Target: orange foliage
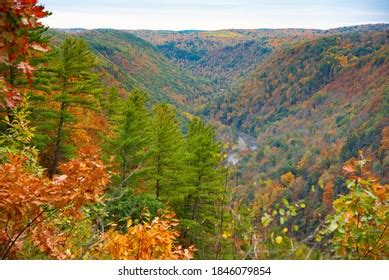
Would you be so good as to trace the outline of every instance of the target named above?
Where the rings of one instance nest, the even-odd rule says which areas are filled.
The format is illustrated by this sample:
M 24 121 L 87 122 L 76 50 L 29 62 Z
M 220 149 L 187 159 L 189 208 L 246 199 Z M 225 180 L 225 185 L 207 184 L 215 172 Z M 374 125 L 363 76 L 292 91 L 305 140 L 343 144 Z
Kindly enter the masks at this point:
M 321 185 L 323 188 L 322 202 L 325 207 L 325 209 L 329 210 L 332 206 L 334 193 L 334 189 L 335 185 L 334 186 L 335 177 L 334 175 L 327 171 L 320 177 Z
M 346 67 L 348 63 L 348 60 L 346 56 L 341 56 L 343 55 L 337 57 L 337 58 L 339 62 L 342 67 Z
M 389 150 L 389 126 L 385 126 L 382 131 L 382 132 L 381 149 L 385 151 Z
M 175 217 L 175 213 L 170 213 L 155 218 L 150 223 L 146 222 L 143 224 L 132 225 L 130 220 L 128 224 L 128 230 L 126 234 L 122 234 L 115 230 L 111 230 L 106 233 L 104 237 L 104 243 L 98 248 L 98 252 L 108 252 L 110 258 L 120 260 L 154 260 L 152 259 L 165 260 L 192 259 L 195 250 L 194 246 L 191 246 L 187 249 L 183 249 L 176 241 L 179 236 L 179 232 L 174 228 L 178 225 L 178 221 Z
M 81 207 L 86 204 L 99 201 L 109 181 L 109 176 L 105 166 L 100 157 L 98 149 L 93 146 L 87 146 L 80 149 L 79 153 L 77 158 L 68 162 L 64 163 L 59 166 L 59 172 L 65 175 L 54 178 L 54 184 L 58 186 L 71 186 L 71 190 L 66 187 L 66 193 L 67 197 L 65 201 L 66 204 L 72 203 L 73 209 L 72 215 L 78 215 Z
M 389 210 L 388 199 L 388 185 L 381 185 L 378 178 L 374 176 L 371 170 L 371 161 L 364 157 L 361 151 L 358 160 L 352 158 L 343 169 L 349 179 L 347 182 L 349 190 L 349 194 L 340 196 L 333 204 L 334 213 L 327 218 L 328 225 L 324 232 L 326 234 L 332 234 L 332 239 L 330 241 L 339 257 L 350 259 L 388 259 L 388 214 Z
M 295 179 L 294 175 L 292 174 L 294 173 L 288 172 L 286 173 L 285 174 L 281 176 L 281 181 L 284 185 L 289 186 L 293 186 Z
M 372 171 L 371 160 L 363 156 L 362 151 L 359 151 L 359 159 L 351 159 L 342 167 L 343 171 L 347 177 L 347 178 L 355 180 L 359 182 L 365 183 L 366 179 L 370 182 L 372 190 L 377 197 L 382 201 L 387 201 L 388 188 L 388 184 L 382 185 L 379 179 Z
M 309 164 L 309 156 L 308 154 L 304 154 L 304 155 L 298 163 L 297 165 L 299 169 L 303 169 L 307 167 Z
M 100 143 L 101 139 L 101 134 L 109 134 L 108 123 L 107 118 L 101 114 L 95 111 L 90 110 L 83 108 L 71 108 L 70 111 L 75 116 L 78 121 L 74 125 L 74 129 L 72 132 L 71 140 L 74 145 L 78 146 L 85 146 Z
M 58 239 L 52 236 L 55 229 L 45 223 L 54 213 L 61 213 L 66 216 L 78 219 L 82 217 L 81 207 L 89 203 L 98 202 L 109 180 L 109 176 L 104 165 L 99 158 L 98 151 L 92 147 L 86 147 L 79 152 L 78 158 L 60 165 L 59 170 L 63 175 L 55 177 L 52 181 L 45 177 L 39 177 L 28 172 L 25 168 L 26 159 L 10 155 L 8 163 L 3 163 L 0 168 L 0 257 L 4 259 L 9 258 L 16 258 L 21 251 L 24 241 L 29 240 L 44 252 L 55 258 L 65 258 L 63 251 L 57 249 L 57 246 L 62 246 L 61 235 L 57 235 Z
M 322 199 L 323 203 L 326 208 L 330 208 L 332 205 L 333 200 L 334 186 L 333 182 L 327 182 L 324 186 L 323 198 Z
M 254 212 L 259 213 L 262 209 L 266 209 L 270 207 L 278 200 L 283 196 L 285 192 L 285 188 L 280 184 L 276 182 L 268 181 L 267 180 L 264 184 L 255 195 L 255 201 L 252 207 L 253 207 Z

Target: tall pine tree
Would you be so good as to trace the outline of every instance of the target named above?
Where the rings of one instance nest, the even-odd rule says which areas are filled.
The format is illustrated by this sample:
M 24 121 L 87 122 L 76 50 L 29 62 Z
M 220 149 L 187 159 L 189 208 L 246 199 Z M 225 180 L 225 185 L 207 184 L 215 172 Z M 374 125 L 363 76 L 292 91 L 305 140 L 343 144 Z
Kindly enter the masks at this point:
M 116 159 L 119 163 L 119 175 L 120 173 L 119 184 L 121 187 L 130 186 L 136 186 L 139 178 L 144 170 L 143 164 L 147 155 L 148 146 L 150 143 L 150 135 L 149 131 L 150 125 L 150 114 L 145 106 L 148 99 L 147 94 L 139 89 L 135 89 L 130 93 L 123 109 L 122 114 L 117 116 L 115 121 L 116 123 L 115 136 L 109 140 L 109 144 L 107 146 L 109 155 L 115 155 Z
M 47 65 L 37 76 L 37 82 L 42 93 L 36 95 L 34 106 L 36 115 L 38 134 L 38 146 L 44 150 L 42 163 L 48 168 L 48 174 L 51 179 L 56 172 L 57 167 L 60 160 L 66 157 L 72 146 L 69 140 L 69 135 L 72 130 L 72 126 L 77 120 L 76 111 L 80 116 L 84 110 L 92 110 L 98 108 L 97 94 L 101 91 L 101 86 L 97 74 L 93 72 L 93 67 L 97 65 L 97 61 L 85 41 L 76 38 L 68 37 L 62 43 L 59 47 L 53 49 L 49 56 L 49 60 Z
M 224 193 L 222 171 L 222 163 L 223 159 L 221 145 L 216 140 L 216 130 L 210 125 L 205 124 L 201 119 L 195 118 L 189 125 L 188 134 L 186 138 L 185 155 L 186 168 L 185 177 L 186 186 L 185 188 L 186 198 L 182 208 L 180 217 L 189 229 L 186 235 L 199 249 L 198 254 L 203 258 L 207 258 L 214 257 L 217 245 L 217 240 L 216 235 L 220 221 L 220 212 Z
M 170 194 L 181 191 L 177 187 L 183 186 L 180 178 L 181 176 L 182 164 L 182 146 L 183 144 L 182 135 L 179 128 L 179 124 L 176 118 L 176 112 L 174 108 L 166 104 L 157 104 L 153 109 L 153 115 L 150 133 L 150 144 L 149 153 L 147 161 L 147 169 L 149 188 L 155 193 L 155 197 L 164 201 L 169 201 Z

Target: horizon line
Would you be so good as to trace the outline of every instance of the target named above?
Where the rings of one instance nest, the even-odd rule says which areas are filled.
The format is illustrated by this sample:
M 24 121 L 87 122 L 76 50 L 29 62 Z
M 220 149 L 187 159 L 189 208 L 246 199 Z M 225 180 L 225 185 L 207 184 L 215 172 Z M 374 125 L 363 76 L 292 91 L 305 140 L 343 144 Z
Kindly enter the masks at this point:
M 389 22 L 378 22 L 376 23 L 365 23 L 349 25 L 340 26 L 331 28 L 317 28 L 295 27 L 285 27 L 275 28 L 269 27 L 247 28 L 237 28 L 233 27 L 229 28 L 213 29 L 176 29 L 178 30 L 170 29 L 159 29 L 139 28 L 133 29 L 105 27 L 90 28 L 80 27 L 53 27 L 47 26 L 51 29 L 56 29 L 79 30 L 108 30 L 131 31 L 157 31 L 180 32 L 198 32 L 215 31 L 238 30 L 304 30 L 323 31 L 327 31 L 342 28 L 359 27 L 364 26 L 385 25 L 389 26 Z

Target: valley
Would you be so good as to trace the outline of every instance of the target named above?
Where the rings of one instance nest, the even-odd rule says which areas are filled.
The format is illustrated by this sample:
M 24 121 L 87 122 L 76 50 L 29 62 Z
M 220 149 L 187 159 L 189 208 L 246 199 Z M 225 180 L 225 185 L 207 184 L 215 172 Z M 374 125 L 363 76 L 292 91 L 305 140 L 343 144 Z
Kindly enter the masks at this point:
M 265 189 L 270 181 L 275 190 L 280 185 L 287 188 L 283 192 L 288 200 L 306 200 L 309 211 L 304 214 L 304 222 L 301 226 L 300 238 L 312 234 L 319 222 L 331 209 L 330 205 L 338 196 L 347 192 L 342 168 L 350 158 L 358 158 L 361 152 L 372 161 L 372 171 L 382 179 L 382 183 L 388 183 L 389 154 L 383 145 L 386 136 L 382 133 L 388 125 L 389 79 L 389 68 L 388 25 L 368 25 L 326 30 L 305 30 L 301 29 L 261 30 L 185 31 L 180 32 L 164 31 L 103 31 L 108 34 L 122 34 L 117 36 L 135 36 L 152 45 L 153 51 L 163 58 L 171 67 L 156 75 L 149 76 L 147 67 L 137 63 L 129 57 L 124 57 L 143 75 L 145 80 L 157 79 L 159 83 L 168 82 L 158 88 L 174 85 L 175 81 L 184 86 L 177 88 L 173 96 L 180 111 L 186 111 L 210 121 L 216 128 L 227 153 L 226 163 L 233 171 L 231 178 L 236 198 L 248 204 Z M 89 41 L 97 52 L 110 59 L 97 45 L 94 33 L 89 31 L 80 35 Z M 164 92 L 162 100 L 172 100 L 171 92 Z M 148 90 L 153 97 L 158 91 Z M 316 185 L 320 194 L 313 194 Z M 119 76 L 118 83 L 127 82 Z M 192 106 L 187 106 L 189 95 Z M 171 80 L 163 79 L 166 74 Z
M 188 30 L 184 31 L 64 28 L 49 28 L 41 21 L 52 14 L 35 0 L 23 1 L 2 1 L 0 44 L 0 255 L 1 259 L 120 260 L 179 260 L 338 259 L 389 259 L 388 225 L 389 141 L 389 24 L 365 24 L 325 30 L 296 28 L 260 29 Z
M 274 30 L 267 29 L 251 30 L 187 31 L 182 32 L 137 30 L 133 31 L 98 30 L 94 31 L 75 30 L 75 33 L 87 40 L 98 55 L 103 59 L 107 82 L 113 83 L 127 90 L 139 86 L 149 92 L 155 101 L 163 100 L 176 105 L 180 111 L 201 116 L 210 121 L 216 126 L 224 142 L 232 141 L 231 145 L 235 145 L 236 153 L 229 158 L 236 164 L 237 158 L 244 159 L 239 169 L 243 179 L 246 170 L 250 174 L 265 174 L 269 178 L 277 180 L 281 175 L 291 172 L 309 187 L 319 180 L 321 176 L 310 177 L 304 174 L 318 174 L 328 170 L 331 176 L 339 175 L 344 161 L 357 155 L 358 150 L 363 149 L 376 160 L 376 171 L 386 178 L 385 156 L 378 154 L 382 130 L 387 124 L 385 106 L 388 94 L 388 67 L 386 62 L 388 55 L 388 25 L 380 24 L 324 30 L 286 29 Z M 256 150 L 239 147 L 239 133 L 246 133 L 256 138 Z M 251 184 L 257 180 L 258 176 L 250 179 Z M 369 125 L 369 133 L 363 128 Z M 115 47 L 107 42 L 116 42 Z

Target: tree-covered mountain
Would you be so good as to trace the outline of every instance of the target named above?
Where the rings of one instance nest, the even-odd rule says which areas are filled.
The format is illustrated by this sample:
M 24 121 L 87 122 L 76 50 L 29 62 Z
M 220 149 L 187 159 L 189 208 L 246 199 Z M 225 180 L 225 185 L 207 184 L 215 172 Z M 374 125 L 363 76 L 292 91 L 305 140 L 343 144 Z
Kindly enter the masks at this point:
M 132 38 L 131 33 L 154 45 L 154 50 L 194 77 L 208 81 L 216 95 L 205 102 L 197 102 L 196 112 L 212 121 L 219 129 L 219 138 L 224 142 L 230 142 L 232 162 L 237 164 L 237 178 L 241 185 L 248 186 L 260 180 L 270 179 L 280 183 L 284 174 L 291 174 L 295 180 L 297 186 L 292 193 L 294 198 L 306 198 L 312 185 L 324 183 L 328 187 L 321 194 L 330 193 L 330 202 L 345 190 L 342 167 L 347 160 L 357 156 L 360 150 L 375 161 L 372 170 L 386 182 L 388 161 L 387 154 L 382 147 L 383 129 L 387 126 L 388 78 L 388 41 L 387 37 L 388 25 L 379 24 L 347 27 L 325 30 L 279 29 L 200 31 L 116 31 Z M 323 209 L 323 200 L 312 200 L 311 209 Z M 247 197 L 258 192 L 243 188 L 242 196 Z M 327 182 L 337 181 L 336 189 L 330 191 Z M 307 235 L 313 229 L 311 224 L 307 230 Z M 256 138 L 256 143 L 250 140 L 250 136 Z M 314 223 L 318 220 L 309 217 Z
M 303 29 L 253 29 L 249 30 L 235 29 L 212 31 L 199 31 L 195 30 L 185 31 L 168 31 L 134 30 L 128 31 L 131 33 L 151 43 L 167 57 L 177 64 L 190 71 L 194 76 L 203 77 L 210 81 L 215 88 L 216 92 L 220 93 L 233 91 L 236 82 L 249 73 L 276 49 L 283 46 L 294 43 L 319 37 L 342 33 L 359 32 L 382 31 L 387 29 L 387 25 L 383 24 L 377 24 L 375 25 L 363 25 L 339 28 L 327 30 Z
M 133 31 L 72 29 L 47 31 L 41 21 L 50 14 L 36 0 L 3 2 L 0 39 L 0 259 L 164 259 L 389 259 L 388 224 L 388 132 L 389 68 L 388 25 L 370 25 L 326 30 L 280 29 L 201 31 Z
M 224 123 L 233 125 L 238 131 L 242 131 L 257 137 L 259 148 L 254 159 L 258 170 L 274 178 L 290 171 L 298 175 L 333 169 L 340 171 L 339 166 L 342 162 L 358 154 L 359 149 L 372 149 L 377 157 L 382 129 L 386 125 L 388 94 L 388 49 L 387 32 L 369 32 L 327 36 L 278 49 L 246 79 L 242 83 L 235 93 L 219 100 L 213 109 L 214 115 Z M 385 166 L 376 164 L 377 171 L 383 172 Z M 311 181 L 307 184 L 315 183 Z
M 191 110 L 195 104 L 204 102 L 212 96 L 213 90 L 208 81 L 192 76 L 184 69 L 177 66 L 168 59 L 151 44 L 127 32 L 123 31 L 105 29 L 93 30 L 55 30 L 54 41 L 69 34 L 75 36 L 85 39 L 101 61 L 102 72 L 107 85 L 114 85 L 124 90 L 131 90 L 135 88 L 140 88 L 150 93 L 153 102 L 164 101 L 174 104 L 187 110 Z
M 315 36 L 316 31 L 294 30 L 232 30 L 210 31 L 182 31 L 180 32 L 138 30 L 129 32 L 140 37 L 156 46 L 163 54 L 177 64 L 190 71 L 193 75 L 205 78 L 211 82 L 217 92 L 230 91 L 235 81 L 247 73 L 271 53 L 274 47 L 280 44 L 281 40 L 285 42 L 301 36 Z

